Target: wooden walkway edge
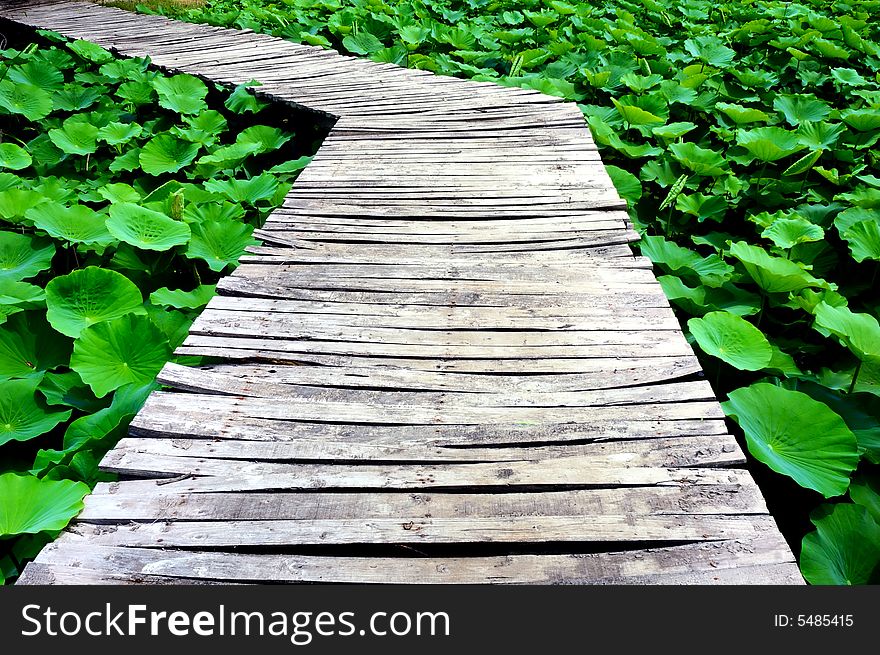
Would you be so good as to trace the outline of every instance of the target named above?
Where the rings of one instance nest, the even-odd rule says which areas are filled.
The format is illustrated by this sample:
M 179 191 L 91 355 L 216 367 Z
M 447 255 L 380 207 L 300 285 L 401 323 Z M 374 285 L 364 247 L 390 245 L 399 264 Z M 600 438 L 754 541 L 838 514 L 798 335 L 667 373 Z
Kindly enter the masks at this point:
M 125 56 L 149 56 L 155 65 L 231 85 L 259 79 L 261 95 L 337 118 L 315 159 L 259 234 L 263 243 L 224 281 L 178 353 L 216 357 L 220 363 L 195 369 L 169 364 L 159 377 L 167 389 L 154 393 L 102 467 L 122 474 L 122 482 L 99 485 L 74 523 L 25 570 L 20 583 L 229 583 L 233 582 L 802 584 L 793 555 L 772 520 L 708 383 L 647 261 L 632 254 L 628 244 L 636 238 L 576 105 L 532 91 L 456 79 L 358 59 L 245 31 L 193 25 L 77 2 L 2 2 L 0 17 L 96 42 Z

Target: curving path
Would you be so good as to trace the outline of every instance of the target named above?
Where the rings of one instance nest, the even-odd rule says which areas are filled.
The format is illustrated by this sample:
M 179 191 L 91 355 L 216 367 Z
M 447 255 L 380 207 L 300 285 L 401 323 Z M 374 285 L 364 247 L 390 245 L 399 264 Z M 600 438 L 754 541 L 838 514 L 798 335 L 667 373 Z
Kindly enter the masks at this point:
M 0 14 L 13 21 L 95 41 L 126 56 L 150 56 L 155 65 L 232 85 L 259 79 L 261 96 L 311 110 L 337 120 L 314 160 L 259 235 L 264 241 L 221 286 L 178 353 L 218 357 L 219 364 L 192 369 L 169 364 L 159 378 L 169 389 L 152 394 L 124 440 L 102 462 L 123 481 L 99 485 L 76 522 L 25 571 L 21 583 L 341 582 L 652 583 L 801 583 L 795 560 L 769 514 L 714 396 L 646 259 L 633 256 L 628 243 L 636 239 L 577 106 L 536 92 L 450 78 L 352 58 L 254 33 L 187 24 L 78 2 L 2 2 Z

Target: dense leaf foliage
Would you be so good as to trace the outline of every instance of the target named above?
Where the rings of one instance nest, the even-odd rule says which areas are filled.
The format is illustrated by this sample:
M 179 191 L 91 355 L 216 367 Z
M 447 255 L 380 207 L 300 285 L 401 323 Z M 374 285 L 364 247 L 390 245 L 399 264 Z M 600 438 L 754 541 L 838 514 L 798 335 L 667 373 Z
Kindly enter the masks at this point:
M 81 497 L 102 477 L 96 464 L 122 434 L 154 385 L 154 378 L 187 333 L 188 326 L 213 294 L 219 277 L 233 269 L 247 246 L 257 243 L 251 232 L 284 197 L 308 157 L 288 143 L 294 136 L 274 126 L 257 124 L 257 115 L 267 107 L 242 86 L 231 92 L 210 87 L 194 76 L 162 76 L 141 59 L 117 59 L 97 45 L 81 41 L 70 43 L 46 32 L 46 42 L 0 53 L 0 384 L 0 578 L 14 578 L 19 563 L 31 556 L 82 508 Z
M 731 392 L 728 410 L 743 427 L 751 453 L 779 472 L 828 497 L 844 494 L 860 455 L 865 475 L 877 475 L 869 465 L 880 463 L 880 374 L 877 282 L 880 263 L 880 178 L 876 174 L 880 145 L 880 1 L 607 0 L 587 3 L 562 0 L 417 0 L 411 3 L 376 0 L 208 0 L 203 8 L 163 9 L 188 20 L 248 28 L 385 62 L 534 89 L 579 102 L 619 193 L 629 202 L 633 222 L 644 235 L 640 249 L 656 263 L 665 292 L 686 319 L 720 395 Z M 815 520 L 820 529 L 805 541 L 805 572 L 812 581 L 867 581 L 863 562 L 857 568 L 832 564 L 832 558 L 853 548 L 848 536 L 857 531 L 870 540 L 876 516 L 849 509 Z M 803 410 L 803 431 L 776 432 L 774 426 Z M 46 109 L 42 98 L 30 98 L 22 110 L 38 116 Z M 811 416 L 832 431 L 822 436 L 808 429 Z M 90 139 L 72 130 L 71 141 L 90 148 Z

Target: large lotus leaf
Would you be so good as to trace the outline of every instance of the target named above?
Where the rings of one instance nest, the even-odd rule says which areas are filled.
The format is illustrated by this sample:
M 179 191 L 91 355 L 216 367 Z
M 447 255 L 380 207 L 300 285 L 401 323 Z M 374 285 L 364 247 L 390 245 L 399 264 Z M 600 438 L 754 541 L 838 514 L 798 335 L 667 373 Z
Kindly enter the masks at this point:
M 189 258 L 193 259 L 197 258 L 205 260 L 211 269 L 219 272 L 223 270 L 229 265 L 237 265 L 239 258 L 244 254 L 247 247 L 254 245 L 260 245 L 258 241 L 252 238 L 253 227 L 245 224 L 229 220 L 223 221 L 206 221 L 192 226 L 192 238 L 185 254 Z
M 817 491 L 827 497 L 837 496 L 846 492 L 851 474 L 858 464 L 859 454 L 856 438 L 843 419 L 826 405 L 811 398 L 806 394 L 765 383 L 759 383 L 730 392 L 728 401 L 722 404 L 723 410 L 743 428 L 750 453 L 776 472 L 792 477 L 801 486 Z
M 142 200 L 141 194 L 130 185 L 125 183 L 111 183 L 98 188 L 97 191 L 100 196 L 111 203 L 137 203 Z
M 245 144 L 255 144 L 258 146 L 257 151 L 261 153 L 270 152 L 279 149 L 294 136 L 291 134 L 286 134 L 277 128 L 273 128 L 261 125 L 246 128 L 236 136 L 236 143 Z
M 111 53 L 95 43 L 83 40 L 77 40 L 68 44 L 67 47 L 76 54 L 83 59 L 98 64 L 103 64 L 111 61 L 115 58 Z
M 82 155 L 88 155 L 96 152 L 97 144 L 98 128 L 78 116 L 74 116 L 65 120 L 60 129 L 49 130 L 48 135 L 53 144 L 67 154 Z
M 821 122 L 831 114 L 831 106 L 811 95 L 779 95 L 774 100 L 773 105 L 774 109 L 782 114 L 790 125 L 797 126 L 806 122 Z
M 111 206 L 110 215 L 106 222 L 108 230 L 118 239 L 140 249 L 165 251 L 176 246 L 186 244 L 190 239 L 191 234 L 189 226 L 185 222 L 175 220 L 160 212 L 130 203 L 119 203 Z
M 678 277 L 670 275 L 664 275 L 657 278 L 667 298 L 684 309 L 689 314 L 699 316 L 711 311 L 724 311 L 741 316 L 756 314 L 760 309 L 761 300 L 758 295 L 743 290 L 730 283 L 718 288 L 714 288 L 701 285 L 693 288 L 688 286 Z
M 719 256 L 714 254 L 704 257 L 693 251 L 666 240 L 660 236 L 645 236 L 639 244 L 642 253 L 669 272 L 681 274 L 690 273 L 697 278 L 704 284 L 711 287 L 719 287 L 729 281 L 734 271 L 733 267 L 723 261 Z
M 793 261 L 784 258 L 771 256 L 762 248 L 741 241 L 731 245 L 730 254 L 741 262 L 752 279 L 764 290 L 771 293 L 779 293 L 799 290 L 810 287 L 829 287 L 828 283 L 815 278 Z
M 0 306 L 5 305 L 19 305 L 25 308 L 33 308 L 45 305 L 45 293 L 43 289 L 36 285 L 25 282 L 12 280 L 8 278 L 0 278 Z
M 99 129 L 97 136 L 98 140 L 103 141 L 110 145 L 118 145 L 126 143 L 140 135 L 142 131 L 142 127 L 136 123 L 129 123 L 111 122 Z
M 155 305 L 159 305 L 171 307 L 179 309 L 197 309 L 205 306 L 216 293 L 216 285 L 208 285 L 204 284 L 191 291 L 184 291 L 179 289 L 173 290 L 166 287 L 161 288 L 150 294 L 150 302 Z
M 100 398 L 127 383 L 146 384 L 152 381 L 170 357 L 171 351 L 163 334 L 146 316 L 129 314 L 113 320 L 95 324 L 83 330 L 74 344 L 70 365 L 92 389 L 96 396 Z
M 28 210 L 38 205 L 46 200 L 45 196 L 39 192 L 28 189 L 11 188 L 0 192 L 0 217 L 14 223 L 18 223 L 25 215 Z
M 763 127 L 746 131 L 741 129 L 737 134 L 737 144 L 745 148 L 755 157 L 764 162 L 773 162 L 791 155 L 804 147 L 798 139 L 797 134 L 777 127 Z
M 880 109 L 874 108 L 864 108 L 862 109 L 849 109 L 844 111 L 840 114 L 843 121 L 855 130 L 866 132 L 872 131 L 880 128 Z
M 267 171 L 270 173 L 295 173 L 305 168 L 312 161 L 312 157 L 307 156 L 303 156 L 294 160 L 290 160 L 274 166 Z M 614 176 L 609 169 L 609 175 L 614 181 Z M 617 167 L 608 166 L 608 169 Z M 614 182 L 616 187 L 617 182 Z
M 208 108 L 204 100 L 208 92 L 207 86 L 200 80 L 193 76 L 184 74 L 171 77 L 158 76 L 151 82 L 159 97 L 159 106 L 186 115 L 197 114 Z
M 53 109 L 53 103 L 50 94 L 35 86 L 27 84 L 19 84 L 7 79 L 0 81 L 0 107 L 13 114 L 19 114 L 31 121 L 43 120 Z
M 10 143 L 0 143 L 0 169 L 21 170 L 31 165 L 32 161 L 31 155 L 25 150 L 16 144 Z
M 160 330 L 172 351 L 182 344 L 187 337 L 190 328 L 194 320 L 192 312 L 166 308 L 150 304 L 146 306 L 147 314 L 154 325 Z
M 38 375 L 57 366 L 66 365 L 69 360 L 72 347 L 71 341 L 53 330 L 46 320 L 44 311 L 29 311 L 13 315 L 0 328 L 0 380 Z
M 14 280 L 21 280 L 32 277 L 49 268 L 55 253 L 55 246 L 49 241 L 28 235 L 18 234 L 0 230 L 0 278 L 6 278 Z
M 636 126 L 643 125 L 655 125 L 664 123 L 665 119 L 650 112 L 634 104 L 625 104 L 615 98 L 611 98 L 613 103 L 620 115 L 627 124 Z
M 832 505 L 822 505 L 811 514 L 811 519 L 817 530 L 803 537 L 800 567 L 805 579 L 812 584 L 831 585 L 860 585 L 880 582 L 880 526 L 870 515 L 866 508 L 858 504 L 843 503 Z
M 37 388 L 38 393 L 42 394 L 48 405 L 72 407 L 81 411 L 89 413 L 95 412 L 107 406 L 107 401 L 97 399 L 89 388 L 74 370 L 60 373 L 50 372 L 45 373 Z
M 33 534 L 45 531 L 56 532 L 61 530 L 84 508 L 83 499 L 90 491 L 87 484 L 66 480 L 56 480 L 42 479 L 32 475 L 19 475 L 11 472 L 0 475 L 0 497 L 3 501 L 0 505 L 0 537 L 23 534 Z
M 736 104 L 722 102 L 718 102 L 715 106 L 716 110 L 720 111 L 737 124 L 745 124 L 755 122 L 769 122 L 770 116 L 763 111 Z
M 669 150 L 678 161 L 684 166 L 698 175 L 717 177 L 725 174 L 728 170 L 728 166 L 722 155 L 714 150 L 702 148 L 691 142 L 670 144 Z
M 88 87 L 77 84 L 67 84 L 64 88 L 55 92 L 52 97 L 55 109 L 65 111 L 79 111 L 91 107 L 103 96 L 99 87 Z
M 703 351 L 724 361 L 737 369 L 753 371 L 762 369 L 769 366 L 773 353 L 770 343 L 759 329 L 735 314 L 723 311 L 709 312 L 701 318 L 693 318 L 688 321 L 688 328 Z
M 123 275 L 114 271 L 91 266 L 52 279 L 46 287 L 47 317 L 52 326 L 61 333 L 76 338 L 86 328 L 95 324 L 115 319 L 129 313 L 144 313 L 142 294 L 135 285 Z
M 63 441 L 63 450 L 40 450 L 37 454 L 32 472 L 37 475 L 43 475 L 56 465 L 61 464 L 79 451 L 86 449 L 101 452 L 110 448 L 124 435 L 130 421 L 141 408 L 150 392 L 158 388 L 158 384 L 152 383 L 146 385 L 128 384 L 116 390 L 112 397 L 112 404 L 73 421 L 66 430 Z
M 33 223 L 35 227 L 58 239 L 70 242 L 104 246 L 108 245 L 114 241 L 114 237 L 110 234 L 105 225 L 104 217 L 85 205 L 74 205 L 70 207 L 54 202 L 46 202 L 28 211 L 25 216 Z
M 880 223 L 880 210 L 860 207 L 852 207 L 837 214 L 834 220 L 834 224 L 841 236 L 857 223 L 865 221 L 870 222 Z
M 25 441 L 43 435 L 70 418 L 71 411 L 50 410 L 43 401 L 38 401 L 35 392 L 39 379 L 14 379 L 5 381 L 0 386 L 0 446 L 11 441 Z
M 778 247 L 787 250 L 800 243 L 820 241 L 824 238 L 824 230 L 819 226 L 801 217 L 785 218 L 776 220 L 762 232 L 761 236 L 772 241 Z
M 817 123 L 804 123 L 799 126 L 796 134 L 799 142 L 803 145 L 814 150 L 827 149 L 834 145 L 842 134 L 846 131 L 845 127 L 841 124 L 831 124 L 823 122 Z
M 220 147 L 210 154 L 202 157 L 198 160 L 198 165 L 202 166 L 213 165 L 217 168 L 213 170 L 220 170 L 229 168 L 233 168 L 239 165 L 248 157 L 257 154 L 260 150 L 260 144 L 255 142 L 241 143 L 237 142 L 227 146 Z M 202 172 L 197 170 L 197 174 Z
M 840 339 L 859 359 L 880 362 L 880 325 L 875 317 L 866 313 L 854 313 L 846 307 L 838 307 L 830 305 L 823 301 L 817 304 L 814 310 L 816 328 L 824 330 Z
M 614 186 L 621 198 L 632 204 L 639 200 L 642 194 L 642 186 L 640 180 L 633 174 L 625 170 L 615 166 L 607 165 L 606 171 L 611 179 Z
M 873 221 L 860 221 L 855 223 L 840 235 L 848 242 L 853 257 L 857 262 L 862 262 L 866 259 L 880 260 L 880 223 Z
M 252 81 L 250 84 L 237 86 L 224 103 L 227 109 L 237 114 L 252 113 L 257 113 L 267 106 L 267 103 L 258 100 L 248 88 L 256 83 Z
M 115 93 L 120 98 L 136 107 L 140 106 L 147 105 L 154 101 L 154 95 L 155 91 L 152 85 L 146 81 L 141 80 L 139 81 L 128 81 L 120 84 Z
M 715 195 L 711 196 L 706 196 L 700 193 L 686 195 L 681 195 L 676 198 L 675 205 L 677 210 L 696 216 L 699 222 L 709 219 L 720 222 L 723 218 L 728 208 L 728 204 L 724 197 Z
M 160 175 L 177 172 L 192 162 L 198 153 L 200 147 L 197 143 L 193 143 L 176 138 L 168 134 L 160 134 L 149 141 L 140 152 L 139 161 L 143 171 L 151 175 Z
M 373 53 L 384 48 L 384 44 L 374 35 L 367 31 L 361 31 L 356 34 L 350 34 L 343 39 L 343 46 L 350 52 L 355 54 L 366 55 Z
M 31 61 L 20 65 L 12 66 L 7 73 L 7 78 L 17 83 L 29 85 L 49 91 L 57 90 L 61 88 L 64 82 L 64 75 L 58 68 L 46 62 L 41 62 Z
M 684 47 L 691 55 L 703 61 L 711 66 L 722 68 L 728 67 L 733 61 L 736 56 L 736 52 L 732 49 L 724 45 L 724 43 L 718 36 L 712 35 L 698 36 L 684 40 Z
M 278 189 L 279 181 L 271 174 L 264 173 L 248 180 L 232 179 L 217 179 L 207 180 L 204 185 L 209 191 L 224 195 L 235 202 L 240 202 L 253 205 L 262 200 L 266 200 L 272 197 Z
M 880 476 L 876 475 L 871 476 L 863 474 L 855 477 L 851 483 L 849 491 L 851 499 L 855 503 L 864 507 L 875 521 L 880 525 Z

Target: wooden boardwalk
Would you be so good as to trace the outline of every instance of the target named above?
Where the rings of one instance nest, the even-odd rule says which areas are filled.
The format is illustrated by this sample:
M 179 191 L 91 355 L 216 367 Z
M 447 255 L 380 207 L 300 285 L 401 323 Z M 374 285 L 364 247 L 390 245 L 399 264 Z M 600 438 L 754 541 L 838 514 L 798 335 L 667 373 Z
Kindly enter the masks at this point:
M 0 13 L 14 21 L 97 42 L 124 55 L 149 56 L 156 65 L 230 84 L 261 80 L 261 95 L 338 118 L 319 153 L 259 235 L 264 242 L 220 287 L 178 353 L 218 357 L 219 364 L 192 369 L 168 364 L 159 378 L 169 389 L 153 394 L 121 443 L 102 462 L 124 481 L 99 485 L 80 517 L 22 576 L 23 583 L 341 582 L 648 583 L 802 583 L 795 562 L 744 465 L 745 459 L 646 259 L 633 256 L 628 243 L 636 239 L 577 106 L 536 92 L 450 78 L 352 58 L 254 33 L 192 25 L 74 2 L 3 3 Z

